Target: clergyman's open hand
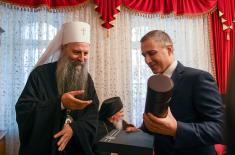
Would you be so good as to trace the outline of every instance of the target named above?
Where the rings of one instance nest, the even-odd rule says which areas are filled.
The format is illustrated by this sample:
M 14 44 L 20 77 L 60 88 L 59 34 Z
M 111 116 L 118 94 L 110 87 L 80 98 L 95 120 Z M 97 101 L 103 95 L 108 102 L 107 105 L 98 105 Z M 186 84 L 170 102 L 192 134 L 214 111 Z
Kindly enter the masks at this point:
M 57 142 L 58 148 L 59 151 L 63 151 L 65 148 L 67 144 L 71 138 L 73 134 L 73 131 L 69 124 L 66 124 L 65 122 L 63 129 L 54 135 L 54 138 L 56 138 L 60 137 L 59 141 Z
M 84 91 L 82 90 L 77 90 L 75 91 L 71 91 L 63 94 L 61 98 L 61 101 L 64 107 L 72 110 L 79 110 L 84 109 L 84 108 L 92 103 L 92 100 L 84 100 L 78 99 L 74 96 L 80 96 L 84 94 Z

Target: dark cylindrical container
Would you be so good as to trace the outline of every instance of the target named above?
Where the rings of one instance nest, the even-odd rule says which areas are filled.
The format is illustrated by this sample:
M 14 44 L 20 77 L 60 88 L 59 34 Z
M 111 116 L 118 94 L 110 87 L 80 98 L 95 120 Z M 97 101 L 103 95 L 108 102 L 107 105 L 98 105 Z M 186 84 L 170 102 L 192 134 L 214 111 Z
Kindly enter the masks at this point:
M 169 104 L 169 103 L 171 99 L 173 88 L 174 85 L 172 79 L 164 75 L 160 74 L 159 75 L 155 75 L 151 76 L 148 80 L 148 84 L 146 100 L 145 107 L 145 113 L 151 113 L 156 116 L 159 117 L 163 118 L 166 117 Z

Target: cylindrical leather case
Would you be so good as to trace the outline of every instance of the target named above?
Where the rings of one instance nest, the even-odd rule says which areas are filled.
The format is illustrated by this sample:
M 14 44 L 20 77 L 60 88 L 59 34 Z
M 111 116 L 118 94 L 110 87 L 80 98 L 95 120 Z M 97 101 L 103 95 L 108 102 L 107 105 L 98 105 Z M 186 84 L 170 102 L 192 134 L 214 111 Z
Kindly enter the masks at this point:
M 151 113 L 156 116 L 159 117 L 163 118 L 166 117 L 170 100 L 171 100 L 173 88 L 174 85 L 172 79 L 164 75 L 160 74 L 157 75 L 154 75 L 149 78 L 148 80 L 148 84 L 146 100 L 145 107 L 145 113 Z

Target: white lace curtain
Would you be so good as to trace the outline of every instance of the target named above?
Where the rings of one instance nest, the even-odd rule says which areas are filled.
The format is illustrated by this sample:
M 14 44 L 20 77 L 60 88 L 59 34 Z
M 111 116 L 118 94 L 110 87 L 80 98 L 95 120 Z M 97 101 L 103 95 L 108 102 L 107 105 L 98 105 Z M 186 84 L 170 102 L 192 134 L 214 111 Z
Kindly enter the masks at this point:
M 62 24 L 67 21 L 78 20 L 88 22 L 92 28 L 92 40 L 89 64 L 89 71 L 92 75 L 99 98 L 101 102 L 105 99 L 114 96 L 120 96 L 124 104 L 125 116 L 126 120 L 138 126 L 142 121 L 142 114 L 144 109 L 146 86 L 146 80 L 151 74 L 144 62 L 139 49 L 139 39 L 148 31 L 154 29 L 159 29 L 166 30 L 173 38 L 176 45 L 175 50 L 176 58 L 186 65 L 211 71 L 208 38 L 207 17 L 188 18 L 176 18 L 172 17 L 162 18 L 157 17 L 153 18 L 148 18 L 136 15 L 123 7 L 114 23 L 115 27 L 109 30 L 105 29 L 100 26 L 102 22 L 98 17 L 99 15 L 94 10 L 94 5 L 90 4 L 73 12 L 65 13 L 50 13 L 46 11 L 32 12 L 10 9 L 0 5 L 0 26 L 6 31 L 1 35 L 0 58 L 0 130 L 7 130 L 7 155 L 17 155 L 19 143 L 17 125 L 15 119 L 15 104 L 24 86 L 29 74 L 40 55 Z

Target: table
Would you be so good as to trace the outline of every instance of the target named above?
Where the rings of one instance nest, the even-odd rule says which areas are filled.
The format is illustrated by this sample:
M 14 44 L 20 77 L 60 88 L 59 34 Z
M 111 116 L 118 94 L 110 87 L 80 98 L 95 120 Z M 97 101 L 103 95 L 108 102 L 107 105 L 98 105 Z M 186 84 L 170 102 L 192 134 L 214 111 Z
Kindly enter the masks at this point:
M 110 152 L 123 154 L 146 155 L 152 155 L 153 153 L 153 136 L 142 131 L 131 133 L 126 133 L 125 131 L 121 130 L 114 129 L 99 141 L 97 145 L 97 149 L 103 152 Z

